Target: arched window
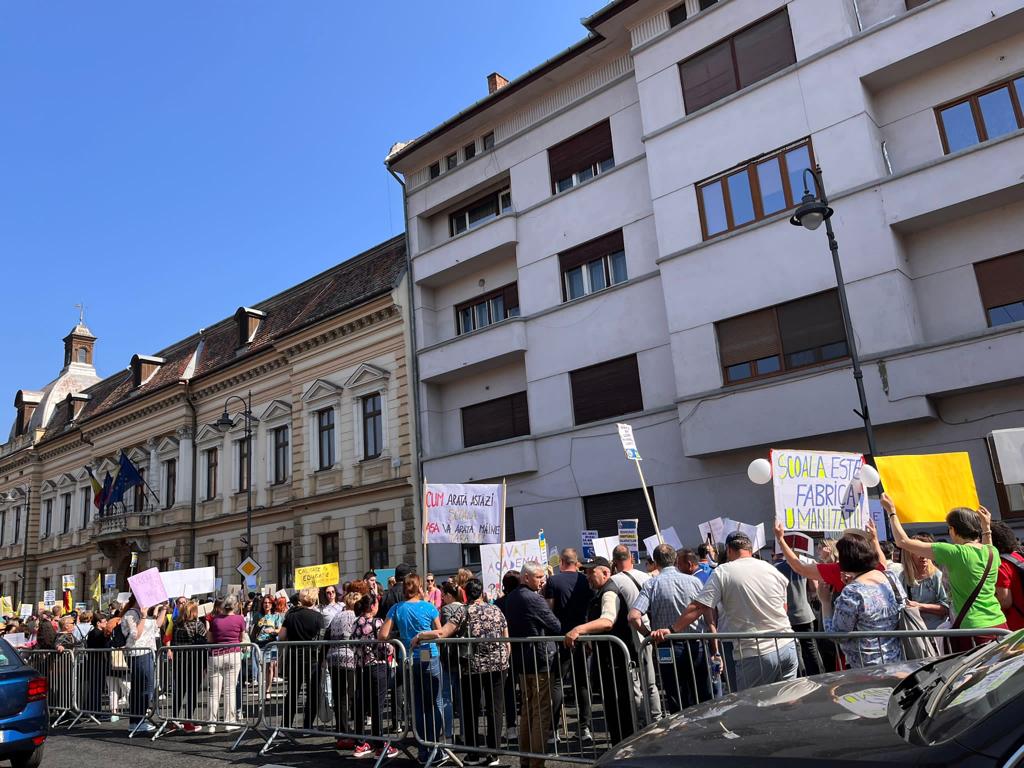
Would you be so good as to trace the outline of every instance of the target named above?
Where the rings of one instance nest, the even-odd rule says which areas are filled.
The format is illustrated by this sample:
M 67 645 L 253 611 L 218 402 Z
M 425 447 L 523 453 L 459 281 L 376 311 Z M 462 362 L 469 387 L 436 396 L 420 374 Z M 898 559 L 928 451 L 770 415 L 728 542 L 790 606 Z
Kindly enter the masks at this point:
M 80 363 L 87 363 L 87 350 L 84 346 L 78 349 L 77 356 L 77 361 Z

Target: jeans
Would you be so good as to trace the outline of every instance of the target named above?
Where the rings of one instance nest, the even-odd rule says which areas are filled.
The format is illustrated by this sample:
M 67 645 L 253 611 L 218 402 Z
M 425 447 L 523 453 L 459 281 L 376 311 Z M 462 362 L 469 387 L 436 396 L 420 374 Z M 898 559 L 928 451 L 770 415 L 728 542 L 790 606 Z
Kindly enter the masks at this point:
M 784 641 L 784 643 L 764 654 L 735 659 L 736 669 L 737 691 L 753 687 L 796 678 L 798 670 L 796 643 L 792 641 Z
M 441 682 L 441 665 L 438 657 L 431 657 L 428 661 L 414 660 L 412 665 L 413 687 L 413 704 L 416 732 L 427 742 L 437 741 L 439 726 L 442 721 L 442 714 L 439 706 Z M 422 762 L 427 756 L 426 750 L 421 747 L 419 755 Z
M 676 713 L 683 709 L 712 698 L 710 675 L 704 643 L 698 640 L 671 640 L 671 646 L 662 645 L 655 648 L 656 661 L 663 683 L 666 700 L 662 702 L 663 712 Z
M 825 672 L 825 666 L 821 655 L 818 649 L 817 641 L 813 639 L 799 639 L 800 649 L 800 654 L 803 666 L 804 674 L 807 676 L 817 675 Z M 813 632 L 814 622 L 810 622 L 803 624 L 795 624 L 791 625 L 794 632 L 798 633 Z
M 219 706 L 222 697 L 224 705 L 224 722 L 233 723 L 237 721 L 236 692 L 236 687 L 241 669 L 241 654 L 237 652 L 211 656 L 209 663 L 209 720 L 218 720 Z
M 441 661 L 440 666 L 441 674 L 437 705 L 442 714 L 446 741 L 451 742 L 453 735 L 453 718 L 454 710 L 453 703 L 456 693 L 453 689 L 453 679 L 458 686 L 459 670 L 457 665 L 453 667 Z
M 579 721 L 579 728 L 589 727 L 591 720 L 591 697 L 590 693 L 591 679 L 588 662 L 583 642 L 570 649 L 563 647 L 559 649 L 558 665 L 560 680 L 556 682 L 552 705 L 555 719 L 553 728 L 557 730 L 560 722 L 565 688 L 567 679 L 572 688 Z
M 129 692 L 129 721 L 132 726 L 145 719 L 151 707 L 154 691 L 154 652 L 146 650 L 138 652 L 134 651 L 127 652 L 131 688 Z

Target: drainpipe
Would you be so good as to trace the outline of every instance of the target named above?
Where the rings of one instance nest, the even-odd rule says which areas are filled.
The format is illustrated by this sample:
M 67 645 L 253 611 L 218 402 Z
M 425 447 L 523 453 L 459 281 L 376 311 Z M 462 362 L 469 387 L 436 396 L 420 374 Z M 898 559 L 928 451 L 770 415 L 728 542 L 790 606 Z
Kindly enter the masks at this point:
M 415 543 L 418 558 L 423 550 L 422 538 L 423 532 L 422 508 L 420 501 L 423 497 L 422 436 L 420 420 L 421 409 L 419 384 L 420 380 L 417 346 L 413 269 L 411 251 L 407 234 L 408 218 L 408 207 L 405 181 L 385 163 L 387 170 L 399 184 L 402 190 L 403 208 L 403 228 L 406 232 L 406 271 L 408 282 L 408 298 L 409 306 L 408 319 L 411 350 L 413 421 L 415 441 L 413 483 L 414 497 Z M 422 574 L 430 570 L 425 553 Z
M 196 443 L 197 431 L 197 411 L 191 391 L 191 380 L 185 380 L 185 401 L 191 413 L 192 445 L 190 495 L 190 568 L 197 568 L 196 557 L 196 529 L 197 507 L 197 447 Z

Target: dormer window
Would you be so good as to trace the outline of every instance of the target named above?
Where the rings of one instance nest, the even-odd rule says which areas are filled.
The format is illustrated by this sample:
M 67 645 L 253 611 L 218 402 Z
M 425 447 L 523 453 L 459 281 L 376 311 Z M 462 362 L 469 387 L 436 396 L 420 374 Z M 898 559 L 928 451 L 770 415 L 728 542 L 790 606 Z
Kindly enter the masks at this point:
M 68 410 L 68 420 L 73 421 L 77 420 L 83 408 L 90 399 L 89 395 L 81 393 L 69 393 L 65 399 L 66 406 Z
M 266 318 L 266 313 L 259 310 L 246 307 L 239 307 L 235 314 L 238 334 L 237 348 L 241 348 L 246 346 L 252 342 L 258 331 L 262 320 Z
M 140 355 L 136 354 L 131 359 L 132 384 L 133 388 L 137 388 L 148 382 L 166 361 L 164 358 Z

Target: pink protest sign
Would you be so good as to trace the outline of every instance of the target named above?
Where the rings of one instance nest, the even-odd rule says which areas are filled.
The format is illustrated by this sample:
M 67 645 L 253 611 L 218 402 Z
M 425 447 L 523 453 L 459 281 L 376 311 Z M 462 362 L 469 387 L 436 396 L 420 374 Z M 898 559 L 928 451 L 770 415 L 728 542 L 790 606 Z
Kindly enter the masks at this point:
M 167 601 L 168 597 L 158 569 L 154 567 L 128 578 L 129 587 L 142 608 L 148 608 Z

